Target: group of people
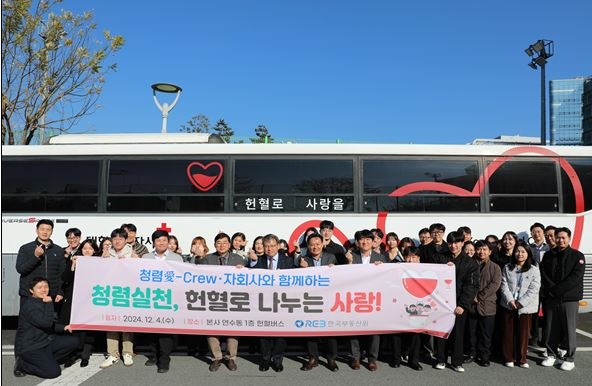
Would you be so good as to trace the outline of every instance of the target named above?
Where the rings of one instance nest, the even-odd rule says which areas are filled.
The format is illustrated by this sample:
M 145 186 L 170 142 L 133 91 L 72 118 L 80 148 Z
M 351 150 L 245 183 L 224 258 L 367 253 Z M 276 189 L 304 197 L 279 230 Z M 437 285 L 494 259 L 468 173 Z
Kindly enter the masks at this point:
M 411 237 L 400 238 L 395 232 L 384 233 L 380 228 L 355 232 L 353 245 L 344 247 L 333 240 L 334 224 L 327 219 L 306 230 L 302 242 L 291 246 L 273 234 L 256 237 L 248 250 L 246 235 L 237 231 L 232 237 L 222 231 L 214 237 L 214 250 L 210 251 L 206 240 L 200 236 L 193 238 L 188 255 L 183 254 L 175 237 L 164 230 L 157 230 L 151 235 L 153 251 L 137 241 L 134 224 L 122 224 L 98 245 L 91 239 L 81 240 L 82 232 L 76 228 L 66 230 L 67 247 L 63 248 L 52 242 L 53 221 L 43 219 L 36 224 L 37 239 L 20 247 L 16 265 L 20 278 L 21 307 L 15 345 L 15 376 L 33 374 L 43 378 L 55 378 L 61 374 L 60 363 L 70 367 L 80 357 L 80 366 L 87 366 L 98 337 L 98 332 L 70 330 L 70 318 L 76 262 L 80 256 L 101 256 L 107 258 L 142 258 L 212 265 L 224 265 L 268 269 L 308 268 L 345 264 L 424 263 L 455 265 L 456 275 L 456 303 L 454 328 L 447 339 L 412 333 L 348 337 L 350 368 L 360 370 L 364 351 L 367 359 L 365 365 L 369 371 L 377 371 L 381 337 L 387 337 L 391 344 L 391 367 L 401 367 L 403 357 L 408 366 L 417 371 L 422 370 L 421 351 L 435 359 L 434 369 L 446 369 L 449 352 L 451 356 L 450 366 L 454 371 L 464 372 L 463 364 L 475 361 L 482 366 L 489 367 L 491 356 L 497 354 L 506 367 L 529 367 L 526 355 L 529 343 L 543 346 L 547 356 L 542 362 L 542 366 L 552 366 L 562 360 L 561 369 L 568 371 L 574 369 L 575 339 L 578 302 L 583 297 L 584 255 L 570 246 L 571 232 L 568 228 L 557 228 L 536 223 L 530 229 L 533 242 L 529 244 L 509 230 L 500 239 L 495 235 L 473 242 L 470 228 L 462 227 L 445 235 L 446 229 L 443 224 L 435 223 L 419 231 L 417 245 Z M 132 332 L 106 332 L 107 354 L 99 367 L 108 368 L 121 360 L 126 367 L 134 364 L 134 336 Z M 210 371 L 215 372 L 224 364 L 231 371 L 237 371 L 238 336 L 207 336 L 207 342 L 211 354 Z M 307 371 L 319 367 L 320 345 L 327 357 L 326 368 L 337 372 L 338 338 L 334 337 L 310 338 L 306 340 L 308 359 L 300 370 Z M 261 337 L 259 341 L 260 371 L 283 371 L 283 360 L 287 346 L 287 337 Z M 174 336 L 169 334 L 150 334 L 151 350 L 144 365 L 156 366 L 158 374 L 169 371 L 171 353 L 174 348 Z

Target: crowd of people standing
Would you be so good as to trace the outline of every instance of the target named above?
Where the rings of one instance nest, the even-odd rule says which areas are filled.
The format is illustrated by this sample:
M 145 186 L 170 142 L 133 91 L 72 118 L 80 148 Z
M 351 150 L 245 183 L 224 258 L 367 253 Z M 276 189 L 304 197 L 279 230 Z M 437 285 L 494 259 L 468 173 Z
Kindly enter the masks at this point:
M 292 246 L 272 233 L 255 237 L 249 249 L 245 233 L 238 232 L 230 236 L 222 231 L 215 236 L 211 252 L 205 237 L 193 237 L 188 254 L 183 254 L 176 237 L 163 230 L 154 231 L 151 238 L 153 251 L 137 241 L 135 224 L 122 224 L 98 245 L 91 239 L 82 240 L 82 231 L 77 228 L 68 229 L 65 234 L 67 245 L 64 249 L 52 241 L 53 221 L 43 219 L 36 224 L 36 240 L 21 246 L 15 267 L 20 275 L 20 313 L 15 345 L 15 377 L 31 374 L 44 378 L 55 378 L 61 374 L 60 364 L 70 366 L 79 359 L 82 367 L 87 367 L 98 338 L 106 337 L 107 355 L 99 367 L 108 368 L 122 361 L 126 367 L 134 364 L 134 334 L 129 332 L 109 332 L 73 331 L 70 327 L 71 304 L 77 259 L 82 256 L 101 256 L 105 258 L 140 258 L 177 261 L 195 264 L 241 266 L 249 268 L 278 269 L 310 268 L 344 264 L 425 263 L 454 265 L 456 274 L 456 301 L 454 329 L 447 339 L 413 333 L 348 337 L 347 342 L 351 369 L 360 370 L 365 355 L 365 367 L 372 372 L 377 370 L 382 338 L 390 342 L 391 354 L 389 363 L 392 368 L 400 367 L 403 359 L 414 370 L 421 371 L 420 357 L 430 358 L 435 369 L 444 369 L 448 366 L 457 372 L 465 372 L 464 364 L 475 362 L 486 368 L 494 356 L 507 367 L 530 367 L 526 355 L 529 344 L 542 347 L 545 356 L 540 365 L 549 367 L 559 363 L 562 370 L 573 370 L 576 347 L 575 335 L 579 300 L 583 297 L 584 255 L 570 246 L 571 230 L 534 223 L 530 228 L 532 243 L 520 240 L 515 232 L 509 230 L 499 239 L 495 234 L 473 242 L 470 227 L 464 226 L 447 234 L 444 224 L 434 223 L 418 232 L 418 243 L 410 236 L 401 238 L 394 232 L 385 233 L 380 229 L 364 229 L 355 233 L 353 244 L 347 248 L 335 242 L 333 236 L 334 224 L 328 220 L 306 230 L 301 241 Z M 215 372 L 224 363 L 230 371 L 237 371 L 238 336 L 207 336 L 207 343 L 211 354 L 210 371 Z M 338 337 L 306 338 L 307 360 L 300 369 L 307 371 L 319 366 L 320 345 L 327 358 L 326 368 L 338 372 Z M 287 344 L 286 337 L 261 337 L 258 342 L 260 355 L 259 370 L 281 372 Z M 145 366 L 156 366 L 158 374 L 168 372 L 175 340 L 171 334 L 151 334 L 152 345 Z

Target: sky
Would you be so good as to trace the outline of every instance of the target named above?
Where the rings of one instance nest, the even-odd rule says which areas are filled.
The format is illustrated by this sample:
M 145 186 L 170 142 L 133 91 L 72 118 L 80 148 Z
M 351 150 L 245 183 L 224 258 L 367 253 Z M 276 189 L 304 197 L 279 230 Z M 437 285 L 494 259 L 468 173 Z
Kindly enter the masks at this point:
M 358 0 L 169 0 L 165 1 L 65 0 L 60 7 L 77 12 L 92 11 L 100 32 L 105 29 L 125 37 L 126 45 L 109 60 L 117 63 L 117 72 L 108 73 L 97 111 L 79 122 L 74 132 L 131 133 L 161 132 L 161 113 L 153 102 L 151 84 L 161 82 L 178 84 L 184 91 L 168 118 L 168 132 L 179 132 L 181 126 L 198 114 L 206 115 L 213 124 L 222 117 L 233 129 L 237 138 L 253 137 L 256 125 L 265 125 L 274 139 L 287 141 L 463 144 L 478 138 L 491 138 L 501 135 L 540 136 L 540 71 L 531 69 L 524 49 L 539 39 L 554 40 L 555 52 L 546 67 L 547 80 L 592 75 L 592 53 L 589 27 L 592 4 L 590 0 L 477 0 Z M 161 102 L 171 102 L 170 95 L 158 94 Z

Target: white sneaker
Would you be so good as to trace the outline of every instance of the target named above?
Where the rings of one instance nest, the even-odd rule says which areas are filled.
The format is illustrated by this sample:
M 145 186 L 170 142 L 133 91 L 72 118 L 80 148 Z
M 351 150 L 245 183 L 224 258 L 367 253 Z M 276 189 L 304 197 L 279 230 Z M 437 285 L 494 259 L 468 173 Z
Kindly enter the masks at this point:
M 514 363 L 512 362 L 506 362 L 504 365 L 507 367 L 512 368 L 514 367 Z
M 133 359 L 132 355 L 128 353 L 124 353 L 123 356 L 123 361 L 125 366 L 132 366 L 134 362 L 133 363 Z
M 435 367 L 435 369 L 442 370 L 446 368 L 446 364 L 444 363 L 437 363 Z
M 530 367 L 528 363 L 521 363 L 519 366 L 522 368 L 528 369 Z
M 567 354 L 567 350 L 566 350 L 559 348 L 557 349 L 558 357 L 561 358 L 565 358 L 563 357 Z
M 550 367 L 555 365 L 556 363 L 557 362 L 555 357 L 553 356 L 548 356 L 546 359 L 541 362 L 541 365 L 545 367 Z
M 456 372 L 462 373 L 466 370 L 461 366 L 452 366 L 452 370 Z
M 575 364 L 574 362 L 564 361 L 561 366 L 560 369 L 566 371 L 570 371 L 574 369 L 575 368 Z
M 99 367 L 104 369 L 110 367 L 119 362 L 119 357 L 113 356 L 114 355 L 109 355 L 104 361 L 100 363 Z

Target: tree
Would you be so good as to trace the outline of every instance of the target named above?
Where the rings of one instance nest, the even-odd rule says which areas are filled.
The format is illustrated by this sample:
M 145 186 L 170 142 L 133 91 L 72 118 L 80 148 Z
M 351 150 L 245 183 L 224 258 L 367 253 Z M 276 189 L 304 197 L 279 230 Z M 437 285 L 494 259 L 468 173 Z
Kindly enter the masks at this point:
M 211 128 L 210 126 L 210 122 L 208 117 L 202 114 L 198 114 L 198 115 L 191 118 L 185 125 L 181 125 L 180 132 L 195 133 L 210 133 Z
M 94 38 L 96 27 L 91 11 L 76 15 L 65 9 L 56 14 L 51 10 L 63 0 L 2 0 L 2 95 L 1 110 L 2 144 L 30 144 L 38 133 L 41 144 L 45 129 L 61 132 L 67 131 L 82 118 L 95 112 L 106 74 L 116 69 L 116 64 L 108 64 L 107 59 L 124 46 L 124 38 L 104 30 L 101 40 Z
M 228 125 L 225 121 L 224 119 L 219 119 L 213 129 L 220 137 L 224 139 L 225 142 L 229 143 L 231 139 L 234 134 L 234 130 L 230 127 Z
M 250 138 L 251 143 L 271 143 L 274 141 L 265 125 L 258 125 L 255 129 L 255 131 L 256 137 L 252 138 Z

